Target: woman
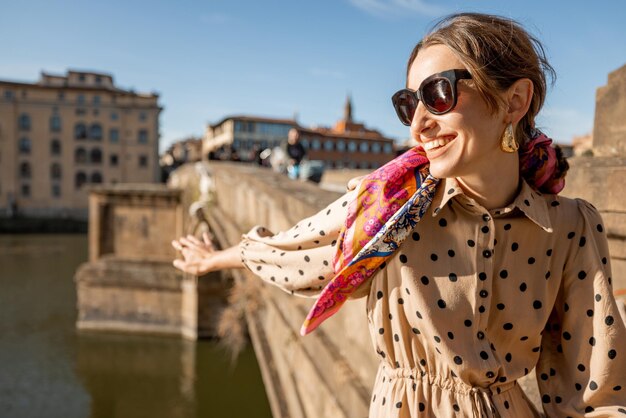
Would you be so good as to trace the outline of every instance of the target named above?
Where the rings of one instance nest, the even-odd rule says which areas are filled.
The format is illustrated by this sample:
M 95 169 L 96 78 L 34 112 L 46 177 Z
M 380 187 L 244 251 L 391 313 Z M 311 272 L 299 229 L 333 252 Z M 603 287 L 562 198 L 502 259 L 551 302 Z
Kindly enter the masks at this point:
M 295 294 L 319 297 L 302 328 L 305 335 L 340 308 L 346 297 L 367 296 L 367 310 L 372 341 L 380 360 L 370 411 L 370 417 L 462 416 L 467 417 L 525 417 L 540 416 L 515 381 L 536 367 L 544 412 L 551 417 L 579 416 L 610 417 L 626 414 L 626 351 L 626 332 L 612 295 L 608 246 L 600 215 L 588 202 L 558 197 L 567 165 L 545 136 L 534 128 L 534 119 L 545 99 L 547 74 L 553 73 L 538 42 L 516 23 L 504 18 L 479 14 L 459 14 L 445 18 L 415 48 L 408 62 L 407 87 L 394 95 L 393 102 L 401 121 L 409 127 L 417 146 L 364 179 L 359 186 L 313 217 L 302 221 L 288 231 L 273 235 L 261 226 L 252 229 L 237 247 L 217 252 L 197 240 L 181 238 L 173 244 L 184 256 L 173 265 L 192 273 L 245 266 L 265 280 Z

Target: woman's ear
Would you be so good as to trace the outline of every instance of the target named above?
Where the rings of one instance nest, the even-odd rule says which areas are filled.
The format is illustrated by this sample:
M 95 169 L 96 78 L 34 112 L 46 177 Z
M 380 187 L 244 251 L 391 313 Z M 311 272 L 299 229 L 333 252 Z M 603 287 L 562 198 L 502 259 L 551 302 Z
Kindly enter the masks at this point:
M 507 94 L 508 109 L 506 113 L 508 121 L 516 125 L 526 114 L 531 104 L 534 90 L 532 81 L 527 78 L 523 78 L 514 82 L 509 88 Z

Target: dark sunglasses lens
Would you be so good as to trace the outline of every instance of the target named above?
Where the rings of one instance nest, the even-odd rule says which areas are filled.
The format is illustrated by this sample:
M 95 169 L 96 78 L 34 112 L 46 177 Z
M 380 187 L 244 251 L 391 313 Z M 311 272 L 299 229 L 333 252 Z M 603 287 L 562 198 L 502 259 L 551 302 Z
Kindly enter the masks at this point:
M 454 102 L 452 88 L 450 81 L 444 78 L 436 79 L 423 86 L 422 91 L 422 97 L 425 105 L 432 113 L 444 113 L 452 109 Z
M 392 97 L 392 101 L 397 114 L 401 122 L 405 125 L 409 126 L 413 118 L 417 105 L 417 100 L 415 96 L 412 92 L 405 90 L 401 90 Z

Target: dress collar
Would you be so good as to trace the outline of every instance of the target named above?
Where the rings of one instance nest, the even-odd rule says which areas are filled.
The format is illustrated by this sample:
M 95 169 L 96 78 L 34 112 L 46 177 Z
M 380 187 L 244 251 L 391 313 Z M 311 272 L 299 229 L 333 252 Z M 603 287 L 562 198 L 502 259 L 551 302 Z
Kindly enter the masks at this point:
M 442 180 L 432 203 L 432 216 L 436 217 L 445 206 L 453 199 L 470 211 L 480 213 L 488 212 L 495 217 L 504 217 L 513 213 L 518 210 L 537 225 L 547 232 L 553 232 L 548 211 L 548 204 L 541 194 L 530 187 L 524 179 L 521 179 L 521 185 L 520 190 L 513 202 L 506 206 L 488 211 L 477 203 L 475 200 L 465 195 L 456 178 L 446 178 Z

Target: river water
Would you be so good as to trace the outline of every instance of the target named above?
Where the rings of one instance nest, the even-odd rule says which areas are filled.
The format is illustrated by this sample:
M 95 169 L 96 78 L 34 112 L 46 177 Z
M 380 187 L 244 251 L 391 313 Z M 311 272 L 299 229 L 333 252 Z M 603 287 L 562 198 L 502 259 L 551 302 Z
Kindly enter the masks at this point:
M 57 417 L 62 418 L 119 418 L 256 417 L 272 417 L 253 350 L 250 346 L 242 353 L 235 365 L 231 365 L 229 354 L 214 342 L 208 341 L 193 342 L 172 338 L 76 332 L 76 299 L 73 276 L 78 265 L 87 260 L 87 237 L 83 235 L 0 235 L 0 418 L 35 418 Z

